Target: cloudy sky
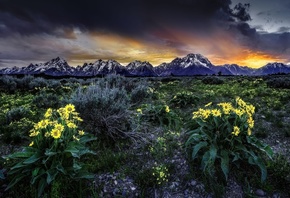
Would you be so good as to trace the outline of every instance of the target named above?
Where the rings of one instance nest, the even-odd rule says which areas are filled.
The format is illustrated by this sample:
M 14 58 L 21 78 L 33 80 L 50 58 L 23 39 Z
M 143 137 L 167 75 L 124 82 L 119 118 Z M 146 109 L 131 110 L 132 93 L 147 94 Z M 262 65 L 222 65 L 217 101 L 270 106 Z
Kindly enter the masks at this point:
M 16 66 L 26 66 L 31 63 L 45 62 L 59 56 L 67 60 L 70 65 L 74 66 L 81 65 L 85 62 L 94 62 L 99 59 L 113 59 L 125 65 L 134 60 L 148 61 L 155 66 L 164 62 L 168 62 L 177 57 L 183 57 L 190 53 L 199 53 L 205 56 L 215 65 L 235 63 L 257 68 L 263 66 L 269 62 L 277 62 L 290 63 L 290 0 L 284 0 L 153 0 L 41 0 L 0 0 L 0 68 Z

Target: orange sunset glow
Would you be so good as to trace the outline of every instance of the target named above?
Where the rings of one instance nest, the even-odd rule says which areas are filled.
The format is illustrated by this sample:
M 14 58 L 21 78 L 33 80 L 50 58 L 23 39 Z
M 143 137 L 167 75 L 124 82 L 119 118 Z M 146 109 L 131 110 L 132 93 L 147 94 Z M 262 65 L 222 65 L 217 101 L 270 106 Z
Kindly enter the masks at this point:
M 233 64 L 237 64 L 241 66 L 246 66 L 254 68 L 258 68 L 263 66 L 270 62 L 284 62 L 288 60 L 263 52 L 245 48 L 240 46 L 238 41 L 237 41 L 229 34 L 221 31 L 217 31 L 210 34 L 210 37 L 205 37 L 201 35 L 173 29 L 167 29 L 163 33 L 155 32 L 152 35 L 154 41 L 122 36 L 111 33 L 102 33 L 92 32 L 88 34 L 76 34 L 76 43 L 86 43 L 86 48 L 76 45 L 75 46 L 79 53 L 73 54 L 69 57 L 68 61 L 72 66 L 81 65 L 85 62 L 93 62 L 99 59 L 108 60 L 110 59 L 115 60 L 125 65 L 135 60 L 146 61 L 150 62 L 153 66 L 157 66 L 164 62 L 168 63 L 177 57 L 183 57 L 190 53 L 200 53 L 209 59 L 214 65 Z

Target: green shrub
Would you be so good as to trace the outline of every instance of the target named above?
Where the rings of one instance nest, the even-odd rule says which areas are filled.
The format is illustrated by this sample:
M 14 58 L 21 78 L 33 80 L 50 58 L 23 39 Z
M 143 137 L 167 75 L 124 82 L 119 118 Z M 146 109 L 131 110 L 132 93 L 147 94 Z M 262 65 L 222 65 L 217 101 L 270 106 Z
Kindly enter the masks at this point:
M 38 191 L 38 197 L 47 192 L 48 193 L 53 182 L 59 179 L 68 178 L 76 180 L 87 178 L 92 178 L 92 175 L 87 172 L 87 167 L 81 160 L 84 155 L 89 154 L 94 154 L 84 145 L 89 141 L 93 140 L 96 138 L 91 138 L 81 130 L 79 130 L 77 125 L 82 119 L 78 117 L 78 113 L 74 109 L 74 105 L 69 104 L 57 110 L 48 109 L 44 116 L 44 119 L 38 122 L 30 132 L 30 136 L 32 140 L 28 147 L 24 147 L 23 151 L 14 153 L 6 157 L 8 159 L 14 162 L 8 171 L 8 175 L 11 180 L 6 190 L 13 188 L 15 184 L 22 183 L 22 181 L 26 181 Z
M 41 90 L 38 94 L 34 96 L 32 103 L 35 107 L 40 108 L 45 108 L 43 109 L 52 108 L 59 108 L 61 104 L 61 100 L 59 95 L 55 93 L 48 93 L 45 91 Z
M 170 101 L 170 104 L 174 105 L 174 106 L 182 108 L 187 106 L 188 105 L 196 104 L 199 100 L 199 97 L 195 95 L 191 92 L 181 91 L 183 92 L 178 92 L 178 93 L 174 95 Z
M 29 130 L 31 129 L 33 125 L 33 121 L 31 120 L 33 116 L 33 113 L 28 108 L 21 106 L 20 107 L 16 107 L 9 110 L 5 115 L 5 119 L 2 120 L 0 124 L 1 124 L 0 129 L 2 135 L 2 140 L 7 143 L 19 143 L 25 139 L 27 138 Z
M 17 87 L 17 89 L 23 90 L 27 90 L 29 89 L 29 85 L 30 83 L 34 78 L 33 76 L 27 75 L 22 78 L 20 78 L 16 79 Z
M 76 92 L 72 94 L 70 102 L 74 104 L 82 117 L 84 118 L 84 125 L 86 129 L 101 139 L 107 142 L 111 143 L 121 139 L 132 138 L 136 138 L 137 134 L 133 132 L 132 125 L 133 121 L 132 116 L 132 112 L 129 110 L 130 106 L 130 99 L 128 93 L 123 89 L 107 87 L 105 86 L 103 87 L 98 84 L 92 85 L 85 88 L 79 88 Z
M 47 87 L 48 85 L 48 81 L 43 78 L 37 77 L 39 78 L 34 78 L 29 84 L 29 89 L 42 88 Z
M 251 134 L 254 126 L 253 114 L 255 109 L 254 106 L 246 104 L 242 99 L 237 98 L 235 104 L 227 103 L 219 103 L 215 108 L 211 103 L 207 104 L 205 109 L 200 109 L 193 113 L 193 120 L 196 124 L 196 127 L 192 130 L 188 132 L 189 137 L 185 145 L 186 145 L 191 160 L 199 162 L 204 175 L 214 183 L 210 184 L 213 186 L 217 183 L 225 183 L 232 167 L 243 168 L 242 164 L 247 163 L 259 167 L 261 172 L 261 182 L 265 181 L 267 174 L 266 164 L 262 154 L 266 154 L 270 159 L 273 153 L 270 147 L 264 144 Z
M 217 85 L 225 83 L 223 82 L 225 81 L 221 79 L 221 78 L 213 76 L 208 76 L 204 78 L 203 77 L 202 81 L 204 84 Z
M 164 126 L 175 129 L 180 127 L 181 121 L 180 117 L 167 105 L 160 104 L 156 105 L 150 104 L 145 104 L 141 106 L 142 107 L 136 110 L 141 113 L 141 119 L 146 121 L 151 122 L 155 124 L 159 124 L 160 126 Z
M 12 93 L 15 91 L 16 91 L 17 86 L 16 79 L 13 77 L 5 75 L 4 77 L 3 75 L 0 79 L 0 84 L 1 86 L 4 90 L 9 92 Z
M 281 77 L 277 78 L 274 77 L 269 79 L 266 82 L 267 86 L 273 88 L 280 88 L 289 89 L 290 87 L 290 78 L 285 77 Z
M 137 105 L 141 103 L 152 94 L 152 89 L 149 88 L 147 84 L 139 84 L 133 89 L 132 90 L 130 94 L 130 101 L 132 105 Z

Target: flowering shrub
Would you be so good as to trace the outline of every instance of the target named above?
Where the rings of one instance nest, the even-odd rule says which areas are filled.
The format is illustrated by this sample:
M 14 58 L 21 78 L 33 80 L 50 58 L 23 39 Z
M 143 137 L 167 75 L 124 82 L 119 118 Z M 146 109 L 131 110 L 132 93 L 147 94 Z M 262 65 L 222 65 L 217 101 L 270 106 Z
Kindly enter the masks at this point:
M 28 147 L 25 147 L 22 152 L 17 152 L 8 156 L 7 158 L 15 161 L 7 174 L 13 177 L 6 190 L 10 189 L 12 187 L 17 183 L 24 180 L 29 182 L 38 189 L 38 197 L 42 194 L 47 187 L 51 185 L 53 181 L 61 177 L 68 177 L 73 179 L 90 178 L 93 176 L 86 171 L 86 168 L 81 161 L 81 157 L 86 154 L 94 154 L 85 145 L 85 143 L 95 139 L 90 137 L 83 131 L 78 129 L 77 124 L 82 121 L 72 104 L 68 104 L 63 108 L 56 110 L 49 108 L 44 115 L 44 119 L 35 124 L 34 128 L 30 132 L 31 141 Z
M 168 169 L 165 165 L 161 165 L 157 166 L 157 165 L 153 167 L 153 172 L 152 174 L 154 178 L 155 178 L 158 185 L 161 185 L 167 182 L 168 182 L 168 178 L 170 175 Z
M 246 103 L 240 98 L 236 98 L 235 103 L 220 103 L 215 106 L 210 103 L 206 105 L 204 109 L 193 112 L 193 119 L 196 125 L 195 129 L 188 132 L 189 137 L 186 143 L 186 147 L 191 155 L 192 160 L 196 160 L 199 161 L 204 174 L 213 178 L 217 178 L 222 181 L 227 180 L 229 172 L 232 166 L 241 167 L 242 164 L 246 164 L 255 165 L 259 167 L 261 171 L 261 179 L 263 182 L 266 178 L 267 174 L 266 166 L 262 157 L 264 152 L 270 159 L 273 153 L 270 147 L 260 142 L 256 137 L 252 135 L 252 130 L 254 126 L 254 122 L 253 115 L 255 110 L 254 106 Z
M 147 104 L 143 104 L 141 108 L 138 109 L 139 113 L 142 112 L 141 117 L 142 115 L 142 118 L 148 121 L 158 124 L 167 126 L 170 128 L 175 128 L 179 127 L 180 123 L 180 119 L 178 115 L 172 110 L 170 108 L 168 105 L 161 105 L 163 104 L 157 105 Z

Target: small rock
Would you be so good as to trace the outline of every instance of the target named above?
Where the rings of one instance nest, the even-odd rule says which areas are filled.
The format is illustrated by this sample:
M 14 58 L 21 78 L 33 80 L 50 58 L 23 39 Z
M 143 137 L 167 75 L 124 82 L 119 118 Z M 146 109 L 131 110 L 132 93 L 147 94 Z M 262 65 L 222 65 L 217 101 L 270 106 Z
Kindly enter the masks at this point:
M 277 192 L 273 194 L 272 198 L 280 198 L 281 197 L 279 193 L 277 193 Z
M 172 182 L 172 183 L 169 188 L 172 190 L 177 188 L 179 185 L 179 183 L 177 182 Z
M 266 194 L 263 190 L 259 189 L 258 188 L 255 192 L 256 195 L 260 197 L 262 197 L 266 196 Z
M 136 189 L 136 187 L 130 187 L 132 191 L 135 191 Z
M 190 183 L 191 186 L 194 186 L 198 183 L 194 180 L 192 180 Z

